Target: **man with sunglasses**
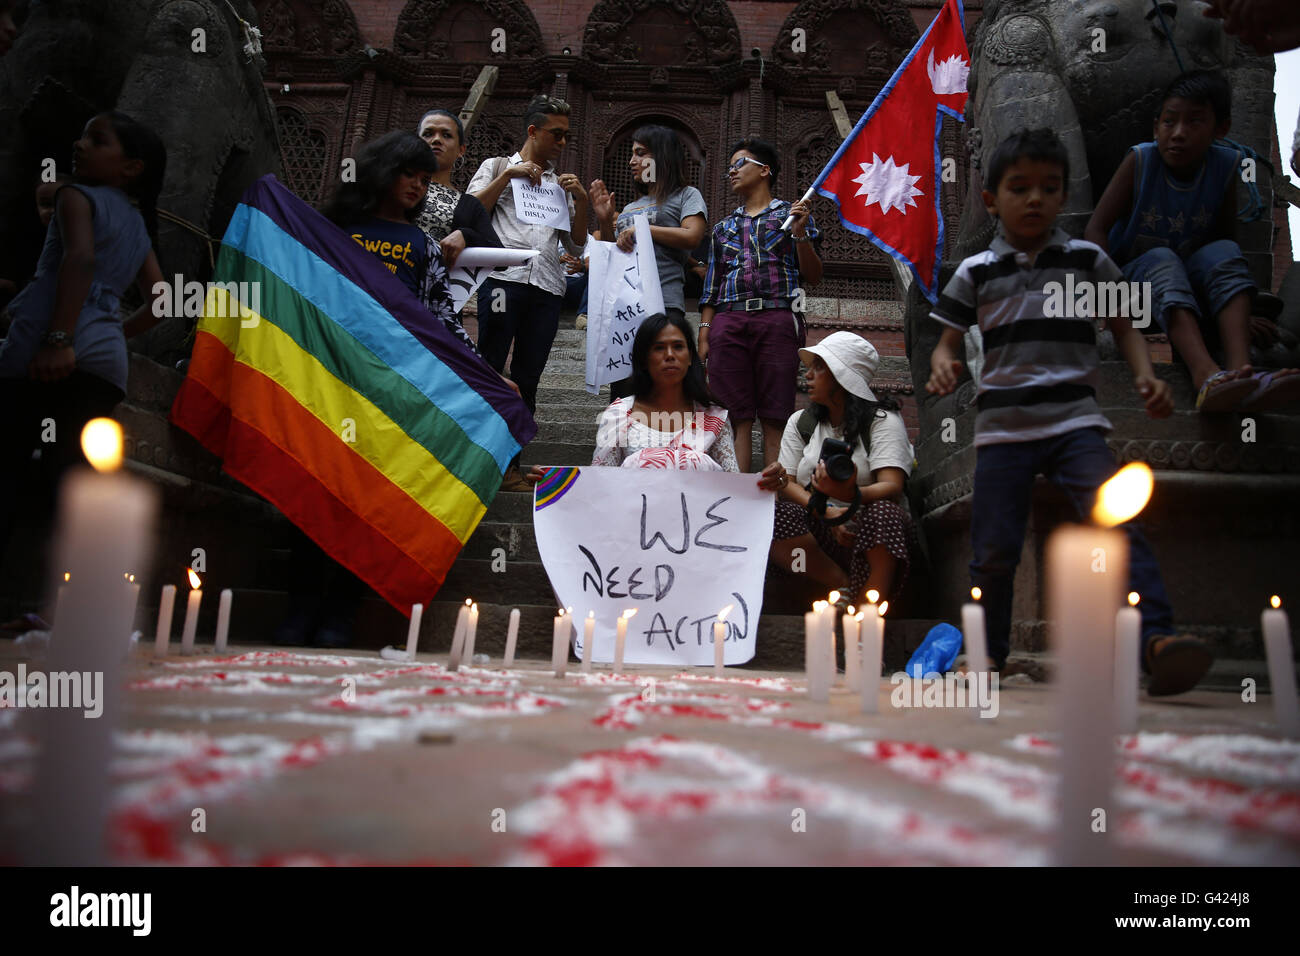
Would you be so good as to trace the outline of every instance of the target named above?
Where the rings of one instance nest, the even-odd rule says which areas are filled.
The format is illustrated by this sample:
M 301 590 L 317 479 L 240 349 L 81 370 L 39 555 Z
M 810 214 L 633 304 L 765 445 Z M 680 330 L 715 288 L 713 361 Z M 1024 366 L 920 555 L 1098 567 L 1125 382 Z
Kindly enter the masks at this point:
M 757 417 L 762 425 L 764 467 L 776 461 L 785 424 L 793 412 L 799 354 L 807 333 L 792 309 L 800 289 L 816 285 L 822 277 L 822 264 L 817 249 L 821 236 L 811 218 L 808 201 L 793 203 L 773 198 L 772 185 L 781 168 L 775 147 L 762 139 L 748 138 L 732 146 L 726 180 L 742 204 L 712 229 L 700 308 L 699 353 L 707 362 L 710 391 L 729 412 L 733 424 L 737 456 L 744 470 L 750 467 L 752 421 Z M 789 234 L 780 229 L 787 216 L 794 216 Z
M 573 142 L 569 127 L 569 105 L 562 100 L 540 94 L 531 100 L 524 113 L 527 141 L 513 156 L 486 159 L 472 178 L 467 189 L 492 215 L 492 225 L 504 248 L 539 249 L 540 254 L 521 265 L 496 270 L 480 288 L 478 297 L 479 350 L 496 371 L 502 372 L 513 342 L 514 350 L 509 376 L 517 385 L 530 411 L 535 411 L 537 390 L 557 329 L 567 279 L 556 240 L 572 255 L 581 259 L 587 238 L 588 196 L 578 177 L 571 173 L 557 174 L 555 164 L 567 143 Z M 544 182 L 560 185 L 569 195 L 570 226 L 567 230 L 521 222 L 515 214 L 512 178 L 526 178 L 536 186 Z M 506 474 L 502 491 L 532 491 L 519 472 L 517 459 Z

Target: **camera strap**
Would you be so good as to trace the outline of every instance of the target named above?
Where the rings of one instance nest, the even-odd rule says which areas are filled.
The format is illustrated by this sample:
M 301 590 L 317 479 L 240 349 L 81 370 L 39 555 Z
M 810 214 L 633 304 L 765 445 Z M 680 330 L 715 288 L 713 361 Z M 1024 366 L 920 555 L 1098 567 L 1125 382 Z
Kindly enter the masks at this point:
M 811 481 L 805 488 L 811 492 L 811 497 L 806 509 L 810 515 L 816 516 L 828 526 L 835 526 L 843 524 L 851 520 L 859 509 L 861 504 L 861 492 L 859 487 L 855 484 L 853 499 L 845 513 L 837 518 L 829 518 L 825 516 L 825 512 L 828 500 L 824 493 L 813 491 Z

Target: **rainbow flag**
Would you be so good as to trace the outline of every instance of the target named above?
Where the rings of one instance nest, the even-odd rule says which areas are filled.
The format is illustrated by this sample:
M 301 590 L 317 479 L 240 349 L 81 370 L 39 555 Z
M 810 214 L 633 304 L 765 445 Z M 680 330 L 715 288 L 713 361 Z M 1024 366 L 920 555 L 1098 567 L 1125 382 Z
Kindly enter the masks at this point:
M 222 460 L 226 472 L 271 502 L 320 546 L 403 612 L 433 597 L 498 490 L 509 461 L 537 432 L 525 404 L 483 359 L 466 348 L 385 267 L 348 236 L 268 174 L 247 190 L 226 231 L 198 329 L 189 369 L 172 409 L 171 419 Z M 237 298 L 240 288 L 260 293 Z

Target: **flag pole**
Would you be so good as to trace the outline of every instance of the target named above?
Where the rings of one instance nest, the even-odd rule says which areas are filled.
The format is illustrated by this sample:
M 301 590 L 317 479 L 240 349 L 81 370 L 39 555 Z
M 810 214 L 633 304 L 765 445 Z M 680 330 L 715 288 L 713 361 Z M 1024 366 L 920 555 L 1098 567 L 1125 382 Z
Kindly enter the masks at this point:
M 794 216 L 793 212 L 783 223 L 781 227 L 781 232 L 786 232 L 790 231 Z M 810 187 L 800 200 L 801 202 L 809 200 L 813 197 L 816 188 L 815 185 Z

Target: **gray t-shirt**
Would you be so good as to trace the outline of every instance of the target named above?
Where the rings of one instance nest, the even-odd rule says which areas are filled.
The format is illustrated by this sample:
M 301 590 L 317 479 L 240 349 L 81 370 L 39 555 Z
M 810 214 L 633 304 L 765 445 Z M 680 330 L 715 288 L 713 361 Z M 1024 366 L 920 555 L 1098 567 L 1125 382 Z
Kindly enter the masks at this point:
M 662 204 L 649 195 L 641 197 L 624 207 L 616 222 L 614 239 L 626 229 L 633 228 L 632 216 L 645 209 L 650 225 L 674 228 L 680 228 L 683 220 L 693 215 L 703 215 L 707 221 L 707 208 L 701 193 L 695 187 L 687 186 L 674 193 Z M 685 304 L 683 288 L 684 266 L 690 254 L 689 250 L 679 249 L 655 242 L 655 251 L 665 308 L 684 310 Z
M 125 338 L 117 311 L 122 293 L 134 283 L 151 247 L 144 221 L 125 193 L 115 187 L 70 185 L 87 196 L 92 206 L 94 241 L 94 273 L 91 286 L 75 325 L 74 338 L 77 368 L 100 377 L 126 392 L 128 360 Z M 34 280 L 8 305 L 13 321 L 8 336 L 0 345 L 0 378 L 27 378 L 28 367 L 52 321 L 58 273 L 65 252 L 57 218 L 49 226 Z

